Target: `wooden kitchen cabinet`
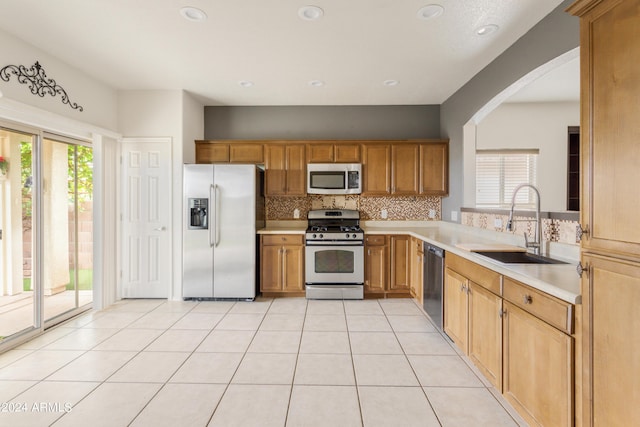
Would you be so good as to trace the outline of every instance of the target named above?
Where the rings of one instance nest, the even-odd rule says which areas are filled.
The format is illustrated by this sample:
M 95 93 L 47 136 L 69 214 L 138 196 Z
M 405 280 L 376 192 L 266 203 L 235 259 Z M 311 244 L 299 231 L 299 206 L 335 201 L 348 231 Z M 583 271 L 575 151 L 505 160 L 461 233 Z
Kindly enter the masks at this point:
M 302 196 L 306 195 L 306 169 L 305 146 L 302 144 L 284 144 L 270 143 L 265 146 L 265 194 L 268 196 Z
M 497 390 L 502 391 L 502 298 L 473 282 L 469 282 L 468 293 L 468 316 L 469 320 L 468 333 L 468 356 Z
M 640 326 L 640 316 L 637 309 L 640 284 L 640 229 L 637 222 L 640 209 L 640 193 L 637 188 L 640 181 L 640 130 L 636 122 L 640 114 L 640 71 L 640 8 L 637 0 L 578 0 L 567 11 L 580 17 L 581 105 L 580 141 L 581 175 L 580 210 L 582 228 L 585 232 L 581 242 L 581 265 L 583 269 L 581 284 L 582 303 L 580 349 L 582 359 L 577 365 L 582 367 L 576 385 L 580 402 L 575 406 L 582 411 L 578 416 L 583 426 L 637 425 L 640 414 L 637 403 L 640 398 L 640 364 L 638 357 Z
M 391 194 L 391 144 L 363 144 L 362 151 L 363 162 L 362 167 L 363 171 L 362 194 L 365 196 L 382 196 Z
M 368 293 L 384 293 L 387 287 L 388 280 L 389 248 L 387 242 L 387 236 L 381 235 L 371 235 L 365 237 L 365 276 L 364 291 Z
M 229 144 L 217 144 L 204 141 L 196 141 L 195 147 L 196 163 L 204 164 L 213 163 L 228 163 L 230 158 L 229 149 Z
M 302 293 L 304 289 L 304 245 L 302 236 L 288 235 L 261 235 L 261 272 L 260 289 L 263 294 L 276 293 Z
M 504 370 L 503 395 L 530 425 L 545 426 L 573 426 L 573 341 L 571 337 L 505 300 L 504 304 L 503 331 L 504 336 L 503 351 Z M 624 396 L 628 406 L 630 396 Z M 604 425 L 625 425 L 613 423 Z
M 307 159 L 308 163 L 361 163 L 361 152 L 359 143 L 316 143 L 316 144 L 307 144 Z
M 485 376 L 498 390 L 502 389 L 502 314 L 501 279 L 500 274 L 451 253 L 447 253 L 445 260 L 446 265 L 444 297 L 445 301 L 445 331 L 464 353 L 467 354 Z
M 232 163 L 261 164 L 264 162 L 263 148 L 263 143 L 253 142 L 234 142 L 212 141 L 196 141 L 196 163 Z
M 406 293 L 410 290 L 411 270 L 411 260 L 410 237 L 405 235 L 395 235 L 390 237 L 391 263 L 391 270 L 390 281 L 388 291 L 401 291 Z
M 584 322 L 582 339 L 590 344 L 590 348 L 583 344 L 582 374 L 585 386 L 583 399 L 585 403 L 584 424 L 598 426 L 636 425 L 640 417 L 640 406 L 635 402 L 640 402 L 640 311 L 638 307 L 640 300 L 640 263 L 624 261 L 594 254 L 583 254 L 581 262 L 589 267 L 588 273 L 584 273 L 582 278 L 583 324 Z M 588 307 L 590 311 L 583 311 Z
M 444 312 L 443 327 L 445 332 L 463 352 L 467 353 L 468 347 L 468 296 L 467 291 L 469 283 L 468 279 L 447 267 L 446 266 L 444 276 L 444 287 L 443 292 L 444 296 Z
M 391 147 L 391 158 L 392 162 L 391 169 L 391 194 L 400 195 L 414 195 L 418 194 L 419 186 L 419 177 L 420 173 L 419 166 L 419 154 L 420 146 L 417 144 L 403 143 L 401 144 L 393 144 Z
M 640 181 L 640 129 L 637 124 L 640 113 L 640 71 L 640 8 L 637 0 L 581 0 L 572 5 L 569 11 L 581 17 L 580 55 L 581 59 L 581 168 L 582 172 L 581 226 L 589 232 L 582 240 L 582 249 L 640 261 L 640 228 L 637 223 L 640 210 L 640 193 L 637 186 Z
M 433 142 L 420 144 L 419 165 L 419 194 L 423 195 L 442 196 L 448 195 L 448 141 Z

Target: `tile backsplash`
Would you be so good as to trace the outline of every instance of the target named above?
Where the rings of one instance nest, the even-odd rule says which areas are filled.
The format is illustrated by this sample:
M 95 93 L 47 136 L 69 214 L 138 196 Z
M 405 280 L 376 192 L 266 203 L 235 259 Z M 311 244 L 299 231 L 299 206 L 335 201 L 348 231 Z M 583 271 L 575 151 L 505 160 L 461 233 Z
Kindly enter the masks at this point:
M 300 219 L 306 219 L 309 210 L 324 209 L 352 209 L 361 211 L 361 220 L 441 220 L 441 198 L 436 196 L 373 197 L 365 197 L 358 195 L 333 196 L 309 195 L 297 197 L 266 197 L 265 200 L 267 220 L 287 220 L 294 219 L 294 211 L 298 209 Z M 382 217 L 385 210 L 387 217 Z
M 514 223 L 515 231 L 507 231 L 506 227 L 508 219 L 508 215 L 498 213 L 484 212 L 463 212 L 461 214 L 461 223 L 468 226 L 495 231 L 515 234 L 521 236 L 525 231 L 528 237 L 533 240 L 535 231 L 535 219 L 531 217 L 524 217 L 514 216 Z M 545 241 L 575 245 L 580 245 L 576 232 L 579 222 L 577 221 L 548 218 L 542 218 L 542 239 Z

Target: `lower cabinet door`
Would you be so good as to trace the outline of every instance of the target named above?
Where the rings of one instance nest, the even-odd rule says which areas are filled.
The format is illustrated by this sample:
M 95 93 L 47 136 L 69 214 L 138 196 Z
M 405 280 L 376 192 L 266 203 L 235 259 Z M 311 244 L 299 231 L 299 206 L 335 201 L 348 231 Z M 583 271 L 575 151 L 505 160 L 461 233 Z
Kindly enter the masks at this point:
M 468 349 L 467 345 L 468 329 L 468 301 L 467 292 L 468 280 L 464 277 L 449 268 L 445 268 L 444 289 L 444 330 L 447 334 L 463 352 L 467 353 Z
M 531 426 L 573 426 L 573 338 L 504 300 L 505 314 L 503 318 L 503 327 L 504 339 L 503 354 L 504 368 L 503 395 L 518 411 Z
M 302 291 L 304 287 L 304 279 L 303 275 L 304 269 L 304 246 L 284 246 L 283 249 L 282 268 L 283 273 L 283 287 L 285 291 Z
M 261 253 L 261 280 L 260 285 L 261 291 L 282 291 L 282 246 L 273 246 L 263 245 Z
M 469 303 L 469 357 L 496 389 L 502 392 L 502 298 L 490 292 L 476 283 L 470 282 Z

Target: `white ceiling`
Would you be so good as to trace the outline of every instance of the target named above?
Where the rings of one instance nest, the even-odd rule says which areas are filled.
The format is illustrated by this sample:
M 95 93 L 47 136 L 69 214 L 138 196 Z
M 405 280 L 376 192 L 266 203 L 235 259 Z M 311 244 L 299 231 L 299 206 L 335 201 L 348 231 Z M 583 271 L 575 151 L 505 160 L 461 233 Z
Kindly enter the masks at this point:
M 440 104 L 561 3 L 561 0 L 312 0 L 308 3 L 290 0 L 67 0 L 1 0 L 0 28 L 26 41 L 115 88 L 125 90 L 183 89 L 201 98 L 206 105 L 391 105 Z M 178 12 L 183 5 L 203 9 L 209 17 L 205 22 L 188 22 Z M 298 8 L 312 3 L 324 10 L 324 17 L 316 22 L 298 18 Z M 437 2 L 445 8 L 443 15 L 430 20 L 418 20 L 417 13 L 422 6 Z M 501 28 L 493 34 L 479 37 L 474 30 L 485 24 L 496 24 Z M 243 88 L 237 83 L 243 80 L 253 81 L 253 87 Z M 312 80 L 322 80 L 325 86 L 313 87 L 307 83 Z M 388 79 L 399 80 L 396 86 L 382 85 Z

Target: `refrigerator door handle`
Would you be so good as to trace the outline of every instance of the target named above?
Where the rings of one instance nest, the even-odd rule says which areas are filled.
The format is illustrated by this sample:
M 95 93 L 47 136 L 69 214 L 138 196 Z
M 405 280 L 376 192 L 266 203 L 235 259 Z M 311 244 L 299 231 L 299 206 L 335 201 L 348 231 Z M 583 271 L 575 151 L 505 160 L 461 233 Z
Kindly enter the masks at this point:
M 215 213 L 215 209 L 211 209 L 215 206 L 214 191 L 214 186 L 212 183 L 210 186 L 210 190 L 209 199 L 211 200 L 212 206 L 209 207 L 209 218 L 208 222 L 209 234 L 209 243 L 210 247 L 214 247 L 214 240 L 212 235 L 213 231 L 213 226 L 212 228 L 211 221 L 212 213 Z
M 215 197 L 214 201 L 215 211 L 214 221 L 215 225 L 215 247 L 218 247 L 220 240 L 220 232 L 221 234 L 219 217 L 220 213 L 220 203 L 218 197 L 219 191 L 219 187 L 216 183 L 214 186 L 214 193 Z

